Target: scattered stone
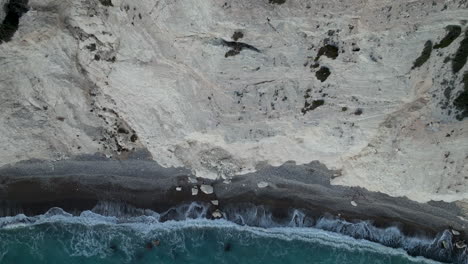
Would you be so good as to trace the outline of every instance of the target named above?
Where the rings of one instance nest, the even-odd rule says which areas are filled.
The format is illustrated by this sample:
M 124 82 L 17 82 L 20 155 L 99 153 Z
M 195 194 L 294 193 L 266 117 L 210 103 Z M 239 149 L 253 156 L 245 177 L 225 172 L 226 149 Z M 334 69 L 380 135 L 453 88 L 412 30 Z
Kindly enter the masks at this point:
M 206 194 L 212 194 L 213 192 L 213 187 L 210 185 L 201 185 L 200 188 L 201 191 Z
M 266 182 L 262 181 L 257 184 L 258 188 L 265 188 L 269 186 L 270 185 Z
M 216 206 L 220 205 L 219 204 L 219 201 L 217 200 L 212 200 L 211 203 Z
M 357 205 L 358 204 L 354 201 L 352 201 L 350 202 L 352 206 L 356 207 Z
M 182 187 L 176 187 L 176 191 L 182 191 Z
M 195 196 L 198 194 L 198 188 L 199 187 L 195 186 L 193 187 L 192 188 L 192 195 Z

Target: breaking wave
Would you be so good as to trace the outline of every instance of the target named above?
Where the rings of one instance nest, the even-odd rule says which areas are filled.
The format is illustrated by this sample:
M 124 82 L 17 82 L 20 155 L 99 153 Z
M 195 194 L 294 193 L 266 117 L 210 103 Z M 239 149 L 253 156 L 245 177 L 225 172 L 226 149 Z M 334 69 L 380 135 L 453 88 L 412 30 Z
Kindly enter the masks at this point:
M 11 244 L 20 241 L 28 246 L 28 250 L 37 254 L 36 258 L 45 258 L 44 253 L 39 250 L 39 243 L 59 241 L 69 256 L 92 257 L 106 258 L 115 253 L 113 244 L 117 245 L 122 258 L 128 262 L 137 257 L 144 241 L 152 241 L 155 237 L 164 239 L 166 243 L 172 245 L 167 254 L 176 254 L 177 250 L 186 250 L 187 244 L 186 240 L 202 242 L 204 238 L 198 240 L 193 238 L 200 235 L 195 231 L 206 230 L 221 234 L 230 240 L 239 241 L 250 241 L 255 237 L 285 241 L 299 241 L 336 249 L 341 251 L 364 252 L 368 254 L 378 254 L 406 258 L 410 263 L 417 262 L 431 263 L 430 259 L 438 261 L 468 264 L 466 250 L 456 250 L 452 242 L 453 236 L 451 232 L 445 230 L 434 238 L 420 237 L 405 237 L 397 227 L 377 228 L 367 221 L 352 223 L 337 219 L 322 218 L 315 220 L 308 217 L 299 210 L 291 210 L 286 217 L 278 217 L 262 206 L 245 205 L 223 208 L 222 219 L 212 219 L 213 209 L 209 204 L 197 203 L 185 204 L 161 213 L 117 203 L 101 202 L 89 211 L 84 211 L 77 215 L 73 215 L 58 208 L 53 208 L 44 214 L 30 217 L 21 214 L 11 217 L 0 218 L 0 261 L 7 256 Z M 60 233 L 54 239 L 50 236 L 55 232 Z M 32 232 L 18 232 L 25 229 Z M 219 238 L 213 239 L 219 241 L 224 240 Z

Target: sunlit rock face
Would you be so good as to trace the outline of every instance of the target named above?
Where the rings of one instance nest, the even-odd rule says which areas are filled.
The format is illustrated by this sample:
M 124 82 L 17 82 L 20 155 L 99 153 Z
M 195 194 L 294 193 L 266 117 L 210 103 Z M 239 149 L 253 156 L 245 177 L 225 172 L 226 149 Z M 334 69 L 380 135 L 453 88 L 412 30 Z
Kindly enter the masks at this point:
M 188 166 L 198 177 L 229 178 L 269 164 L 278 165 L 290 160 L 300 164 L 316 160 L 337 171 L 333 184 L 355 185 L 397 196 L 405 196 L 420 201 L 433 199 L 450 201 L 468 198 L 468 68 L 465 64 L 468 53 L 467 1 L 382 1 L 234 0 L 230 1 L 206 0 L 127 0 L 79 0 L 73 1 L 49 0 L 11 1 L 0 0 L 0 4 L 10 6 L 0 11 L 3 33 L 11 6 L 25 6 L 14 35 L 0 44 L 0 117 L 1 165 L 29 159 L 66 159 L 80 154 L 103 153 L 109 157 L 124 159 L 137 150 L 146 149 L 156 161 L 164 166 Z

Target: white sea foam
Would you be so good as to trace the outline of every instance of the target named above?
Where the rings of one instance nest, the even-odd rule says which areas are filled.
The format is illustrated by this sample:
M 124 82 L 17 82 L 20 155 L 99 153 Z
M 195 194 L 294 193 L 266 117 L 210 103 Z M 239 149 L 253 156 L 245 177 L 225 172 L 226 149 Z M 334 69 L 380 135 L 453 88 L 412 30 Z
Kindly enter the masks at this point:
M 413 261 L 428 263 L 438 263 L 421 257 L 411 257 L 402 249 L 389 248 L 376 243 L 361 239 L 357 239 L 337 233 L 327 231 L 312 227 L 296 227 L 302 225 L 304 215 L 296 210 L 288 227 L 275 227 L 267 228 L 239 225 L 223 219 L 217 220 L 209 220 L 202 217 L 206 212 L 198 209 L 195 203 L 186 208 L 186 215 L 193 215 L 195 210 L 199 217 L 195 219 L 186 219 L 181 221 L 170 220 L 165 222 L 159 222 L 155 216 L 143 216 L 119 218 L 114 216 L 105 216 L 89 211 L 84 211 L 78 216 L 73 216 L 57 208 L 42 215 L 32 217 L 20 216 L 0 218 L 0 229 L 22 228 L 49 223 L 82 225 L 89 227 L 100 225 L 106 225 L 118 232 L 108 232 L 107 237 L 103 239 L 101 235 L 89 228 L 84 232 L 74 232 L 72 238 L 69 242 L 71 251 L 69 255 L 90 256 L 105 256 L 109 251 L 109 244 L 117 236 L 124 241 L 126 236 L 118 234 L 121 229 L 128 229 L 142 237 L 153 232 L 169 232 L 183 231 L 187 229 L 221 229 L 226 233 L 232 233 L 241 232 L 250 234 L 254 236 L 289 241 L 302 241 L 345 250 L 370 252 L 388 255 L 405 257 Z M 180 241 L 173 241 L 174 244 L 183 245 Z M 265 211 L 261 215 L 267 215 L 266 219 L 271 219 Z M 128 252 L 132 250 L 125 247 L 121 249 Z M 172 237 L 176 240 L 184 238 Z

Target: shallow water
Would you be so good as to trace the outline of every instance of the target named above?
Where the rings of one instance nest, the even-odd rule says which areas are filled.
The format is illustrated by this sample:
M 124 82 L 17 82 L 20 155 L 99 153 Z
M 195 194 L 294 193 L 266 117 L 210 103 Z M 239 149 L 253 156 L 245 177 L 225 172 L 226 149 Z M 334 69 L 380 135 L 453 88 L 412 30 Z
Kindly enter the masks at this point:
M 58 211 L 58 213 L 32 218 L 21 216 L 0 219 L 0 264 L 41 263 L 92 264 L 117 263 L 322 263 L 437 263 L 420 257 L 410 257 L 401 249 L 388 248 L 376 243 L 356 239 L 339 234 L 309 227 L 283 227 L 263 228 L 238 225 L 224 220 L 190 219 L 179 221 L 168 221 L 161 223 L 157 215 L 126 218 L 104 216 L 87 211 L 78 216 L 74 216 Z M 154 240 L 160 240 L 159 246 L 155 246 Z

